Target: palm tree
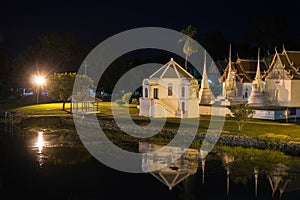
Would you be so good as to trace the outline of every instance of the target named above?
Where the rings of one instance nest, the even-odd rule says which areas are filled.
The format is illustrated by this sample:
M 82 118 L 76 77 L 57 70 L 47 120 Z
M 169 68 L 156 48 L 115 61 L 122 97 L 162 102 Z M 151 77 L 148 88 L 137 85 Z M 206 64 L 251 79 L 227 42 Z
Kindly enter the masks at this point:
M 195 43 L 193 39 L 192 39 L 197 32 L 197 29 L 195 28 L 190 25 L 186 27 L 187 28 L 180 31 L 184 34 L 187 35 L 179 39 L 178 43 L 185 41 L 183 48 L 183 52 L 186 56 L 185 61 L 185 68 L 187 71 L 187 66 L 188 56 L 189 56 L 194 53 L 198 52 L 198 50 Z

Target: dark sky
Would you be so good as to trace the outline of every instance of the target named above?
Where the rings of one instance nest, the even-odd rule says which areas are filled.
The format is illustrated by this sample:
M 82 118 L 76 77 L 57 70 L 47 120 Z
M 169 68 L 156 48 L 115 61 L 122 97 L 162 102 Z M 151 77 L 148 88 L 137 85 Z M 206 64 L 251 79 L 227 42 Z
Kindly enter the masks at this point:
M 51 0 L 53 1 L 16 1 L 2 2 L 0 8 L 0 39 L 8 55 L 13 56 L 22 51 L 26 46 L 35 42 L 37 36 L 45 33 L 54 32 L 73 35 L 78 38 L 81 42 L 88 44 L 95 45 L 112 35 L 128 29 L 147 26 L 156 26 L 174 29 L 179 31 L 190 24 L 194 26 L 198 29 L 198 37 L 202 37 L 207 32 L 211 30 L 220 30 L 228 41 L 236 41 L 243 40 L 245 34 L 253 22 L 262 18 L 273 16 L 281 18 L 288 24 L 289 28 L 288 36 L 295 41 L 300 41 L 300 15 L 298 2 L 284 1 L 277 2 L 273 1 L 254 0 L 248 1 L 231 1 L 225 0 L 217 1 L 213 0 L 181 1 L 148 0 L 132 1 L 127 0 L 121 1 L 110 0 L 104 1 L 82 1 L 81 3 Z

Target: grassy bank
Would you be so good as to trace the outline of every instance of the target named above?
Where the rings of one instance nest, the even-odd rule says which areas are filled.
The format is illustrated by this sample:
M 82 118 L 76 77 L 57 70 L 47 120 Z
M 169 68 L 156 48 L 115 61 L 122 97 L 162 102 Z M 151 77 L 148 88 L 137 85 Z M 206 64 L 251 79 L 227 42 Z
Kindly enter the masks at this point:
M 19 107 L 11 109 L 12 112 L 22 113 L 28 115 L 58 115 L 67 114 L 68 112 L 62 110 L 62 103 L 49 103 L 47 104 L 41 104 L 26 106 Z M 69 110 L 70 108 L 70 103 L 66 103 L 65 106 L 66 110 Z
M 229 135 L 237 135 L 277 142 L 287 142 L 300 143 L 300 125 L 293 123 L 284 123 L 272 121 L 251 119 L 244 127 L 242 131 L 238 131 L 237 124 L 231 118 L 226 118 L 222 134 Z M 28 115 L 45 115 L 44 117 L 50 116 L 46 119 L 38 118 L 32 119 L 28 119 L 23 122 L 24 127 L 28 126 L 32 127 L 45 126 L 52 128 L 56 126 L 74 128 L 70 124 L 68 125 L 62 121 L 64 117 L 70 118 L 73 116 L 65 111 L 61 111 L 62 105 L 61 103 L 54 103 L 50 104 L 43 104 L 21 107 L 12 109 L 13 112 L 19 112 Z M 149 118 L 138 116 L 138 110 L 135 105 L 131 104 L 124 106 L 118 106 L 117 104 L 108 102 L 102 102 L 98 105 L 100 113 L 96 114 L 100 120 L 112 120 L 113 116 L 112 107 L 114 110 L 115 115 L 125 118 L 128 113 L 135 122 L 135 123 L 143 126 L 146 125 L 150 122 Z M 198 130 L 199 133 L 205 133 L 210 125 L 210 116 L 201 116 L 199 123 Z M 176 118 L 168 118 L 164 126 L 167 129 L 178 129 L 181 120 Z M 70 105 L 67 103 L 65 108 L 69 109 Z M 60 123 L 57 123 L 57 118 L 60 118 Z M 159 119 L 151 119 L 154 120 L 161 120 Z

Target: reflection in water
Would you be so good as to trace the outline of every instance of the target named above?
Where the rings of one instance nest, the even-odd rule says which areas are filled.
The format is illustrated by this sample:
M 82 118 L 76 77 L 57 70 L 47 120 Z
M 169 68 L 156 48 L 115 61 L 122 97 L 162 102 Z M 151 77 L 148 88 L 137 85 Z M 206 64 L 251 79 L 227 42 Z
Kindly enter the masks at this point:
M 257 168 L 254 168 L 253 173 L 254 173 L 255 181 L 255 198 L 257 198 L 257 194 L 258 182 L 258 178 L 259 172 Z
M 35 146 L 38 148 L 38 153 L 41 154 L 44 146 L 45 144 L 43 136 L 43 132 L 42 131 L 38 131 L 38 136 L 37 141 Z
M 274 197 L 276 191 L 279 191 L 279 197 L 280 199 L 283 193 L 286 189 L 289 182 L 291 181 L 288 173 L 289 168 L 285 165 L 281 163 L 277 163 L 279 164 L 275 164 L 267 177 L 269 181 L 272 191 L 272 197 Z
M 171 190 L 176 185 L 191 175 L 195 174 L 197 172 L 198 164 L 197 160 L 199 151 L 194 149 L 187 149 L 185 153 L 178 159 L 175 162 L 171 163 L 171 157 L 180 152 L 182 152 L 182 149 L 177 147 L 169 147 L 172 149 L 172 153 L 166 154 L 162 154 L 158 155 L 154 153 L 152 155 L 147 157 L 143 157 L 142 165 L 142 169 L 146 172 L 151 171 L 150 174 L 167 186 Z M 145 153 L 149 153 L 155 150 L 160 148 L 160 146 L 152 144 L 139 143 L 139 152 Z M 152 171 L 151 169 L 156 169 L 158 168 L 159 170 Z M 163 167 L 166 165 L 167 163 L 167 167 Z
M 222 161 L 223 167 L 225 168 L 227 176 L 226 182 L 227 188 L 227 196 L 229 196 L 230 190 L 229 192 L 230 180 L 233 180 L 235 183 L 240 182 L 244 184 L 249 184 L 248 181 L 254 179 L 254 194 L 256 199 L 258 195 L 258 185 L 259 175 L 264 175 L 267 179 L 271 190 L 271 194 L 272 198 L 281 199 L 284 192 L 291 190 L 291 191 L 295 189 L 291 187 L 289 189 L 289 185 L 292 181 L 296 184 L 300 176 L 296 177 L 295 175 L 286 164 L 278 162 L 275 160 L 268 162 L 267 165 L 261 164 L 265 162 L 257 162 L 256 158 L 252 156 L 250 160 L 244 158 L 241 156 L 235 156 L 225 153 L 218 153 Z M 298 185 L 296 190 L 300 189 Z M 271 168 L 268 167 L 271 166 Z
M 34 147 L 38 148 L 38 152 L 37 159 L 38 162 L 40 167 L 42 167 L 44 165 L 45 159 L 46 158 L 44 154 L 43 153 L 43 149 L 46 143 L 44 139 L 44 136 L 43 131 L 38 131 L 38 136 L 35 143 Z
M 69 133 L 52 134 L 48 134 L 43 131 L 38 131 L 36 139 L 34 137 L 33 145 L 34 149 L 37 153 L 36 155 L 39 166 L 42 167 L 47 163 L 50 163 L 56 165 L 74 165 L 79 163 L 83 163 L 92 158 L 85 148 L 81 146 L 75 146 L 76 142 L 76 137 Z
M 230 168 L 230 164 L 235 161 L 235 157 L 225 153 L 220 153 L 219 156 L 220 156 L 224 167 L 226 171 L 226 188 L 227 196 L 229 196 L 230 188 L 230 172 L 231 174 Z
M 284 198 L 283 195 L 286 192 L 299 190 L 300 176 L 295 176 L 294 172 L 290 170 L 289 164 L 293 163 L 295 167 L 292 156 L 286 163 L 282 159 L 276 160 L 277 157 L 270 159 L 263 155 L 263 156 L 252 154 L 251 157 L 246 157 L 223 152 L 217 152 L 207 155 L 209 156 L 201 160 L 199 154 L 204 153 L 194 149 L 187 149 L 186 153 L 175 162 L 171 163 L 172 154 L 159 155 L 155 154 L 155 151 L 162 147 L 154 144 L 139 143 L 139 152 L 146 153 L 142 161 L 142 169 L 146 172 L 148 172 L 165 185 L 171 190 L 177 185 L 182 184 L 178 187 L 184 189 L 180 193 L 190 197 L 196 192 L 190 189 L 194 183 L 190 182 L 187 178 L 192 175 L 195 175 L 198 169 L 202 171 L 202 184 L 200 187 L 211 184 L 211 180 L 208 180 L 205 184 L 205 170 L 207 162 L 216 158 L 221 161 L 221 166 L 224 170 L 224 193 L 229 198 L 235 197 L 239 184 L 248 185 L 250 189 L 252 198 L 271 198 L 279 199 Z M 175 154 L 183 150 L 176 147 L 170 147 Z M 151 169 L 159 168 L 161 166 L 160 170 L 151 171 Z M 208 171 L 212 170 L 211 166 L 208 165 Z M 251 194 L 242 193 L 241 195 L 245 195 L 247 196 Z M 270 191 L 271 192 L 267 194 L 266 191 Z

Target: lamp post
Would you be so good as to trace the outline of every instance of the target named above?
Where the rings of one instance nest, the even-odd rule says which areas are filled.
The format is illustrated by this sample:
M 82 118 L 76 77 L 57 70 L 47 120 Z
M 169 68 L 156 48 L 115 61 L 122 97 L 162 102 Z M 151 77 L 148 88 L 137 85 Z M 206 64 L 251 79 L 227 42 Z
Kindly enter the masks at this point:
M 41 76 L 35 76 L 34 78 L 34 82 L 37 86 L 37 100 L 36 98 L 37 102 L 36 102 L 38 105 L 39 101 L 39 88 L 40 86 L 45 84 L 45 78 Z

